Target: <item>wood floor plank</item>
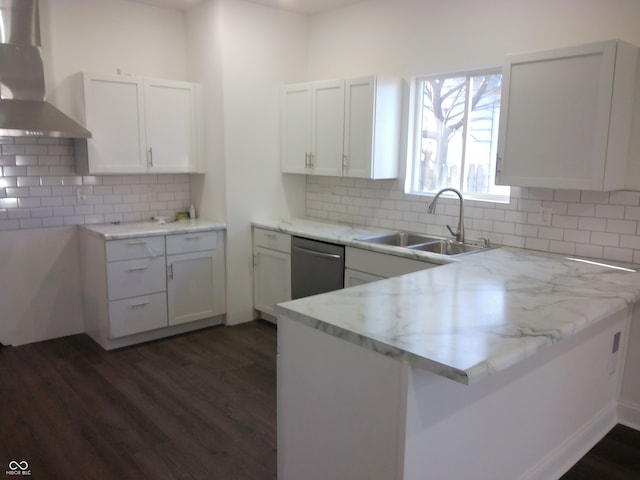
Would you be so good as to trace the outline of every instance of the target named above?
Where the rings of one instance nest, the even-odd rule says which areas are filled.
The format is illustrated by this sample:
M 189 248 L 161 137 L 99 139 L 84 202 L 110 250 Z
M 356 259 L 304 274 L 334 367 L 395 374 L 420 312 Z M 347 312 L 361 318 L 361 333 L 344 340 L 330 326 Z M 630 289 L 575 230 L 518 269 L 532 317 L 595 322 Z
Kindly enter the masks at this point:
M 117 478 L 138 478 L 148 480 L 276 480 L 276 330 L 273 325 L 260 321 L 233 327 L 217 327 L 108 352 L 104 351 L 87 336 L 79 335 L 23 346 L 0 348 L 0 471 L 12 460 L 28 460 L 34 478 L 111 480 Z M 564 480 L 640 480 L 640 432 L 618 425 L 561 479 Z
M 276 339 L 275 327 L 265 322 L 253 322 L 239 327 L 218 327 L 109 352 L 104 351 L 84 335 L 0 350 L 0 464 L 8 465 L 10 460 L 27 460 L 35 478 L 89 478 L 97 480 L 118 478 L 173 479 L 276 479 L 275 368 Z

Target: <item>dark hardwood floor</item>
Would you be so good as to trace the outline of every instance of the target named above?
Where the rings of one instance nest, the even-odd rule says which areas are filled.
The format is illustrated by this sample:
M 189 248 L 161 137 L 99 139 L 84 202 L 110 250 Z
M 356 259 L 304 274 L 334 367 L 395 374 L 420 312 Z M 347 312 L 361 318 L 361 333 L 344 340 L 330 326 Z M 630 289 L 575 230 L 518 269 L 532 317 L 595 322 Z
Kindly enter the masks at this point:
M 640 480 L 640 432 L 622 425 L 616 425 L 612 430 L 559 480 Z
M 27 461 L 33 478 L 51 480 L 83 479 L 208 480 L 257 480 L 276 479 L 276 328 L 265 322 L 260 321 L 229 328 L 217 327 L 110 352 L 104 351 L 85 335 L 79 335 L 17 347 L 0 348 L 0 477 L 11 461 Z M 618 425 L 586 456 L 565 475 L 561 480 L 640 480 L 640 432 Z
M 159 479 L 249 479 L 276 479 L 276 328 L 262 321 L 229 328 L 218 327 L 110 352 L 104 351 L 85 335 L 79 335 L 17 347 L 5 347 L 0 350 L 0 476 L 12 461 L 27 461 L 33 478 L 50 480 L 83 479 Z

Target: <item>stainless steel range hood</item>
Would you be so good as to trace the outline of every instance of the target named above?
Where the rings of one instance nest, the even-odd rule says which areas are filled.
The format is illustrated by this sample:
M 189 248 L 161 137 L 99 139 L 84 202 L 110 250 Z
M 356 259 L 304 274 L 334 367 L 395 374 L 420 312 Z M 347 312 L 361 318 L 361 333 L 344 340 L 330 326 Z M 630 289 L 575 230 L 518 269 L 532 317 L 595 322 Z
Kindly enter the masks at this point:
M 88 130 L 45 101 L 45 91 L 44 72 L 41 51 L 38 0 L 0 0 L 0 136 L 29 136 L 75 138 L 88 138 L 92 136 Z

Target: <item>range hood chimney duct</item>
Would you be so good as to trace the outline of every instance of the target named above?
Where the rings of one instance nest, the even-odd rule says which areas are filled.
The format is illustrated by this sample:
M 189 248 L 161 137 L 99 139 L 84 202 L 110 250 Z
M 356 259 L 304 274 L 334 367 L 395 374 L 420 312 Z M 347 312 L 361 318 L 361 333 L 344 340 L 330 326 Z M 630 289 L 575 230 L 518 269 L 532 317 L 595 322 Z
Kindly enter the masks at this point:
M 41 44 L 40 34 L 38 0 L 0 0 L 0 136 L 21 137 L 25 136 L 75 138 L 88 138 L 92 136 L 88 130 L 45 101 L 45 93 L 44 70 L 40 48 Z

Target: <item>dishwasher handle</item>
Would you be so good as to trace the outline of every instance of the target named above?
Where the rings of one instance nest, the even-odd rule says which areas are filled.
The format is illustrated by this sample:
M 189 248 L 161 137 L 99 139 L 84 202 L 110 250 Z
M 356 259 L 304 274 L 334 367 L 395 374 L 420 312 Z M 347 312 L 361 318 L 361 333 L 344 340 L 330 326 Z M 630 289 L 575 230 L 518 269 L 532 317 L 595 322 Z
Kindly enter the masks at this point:
M 342 256 L 338 254 L 332 254 L 320 252 L 304 248 L 297 246 L 293 246 L 294 249 L 304 253 L 307 254 L 324 258 L 336 260 L 341 260 Z

